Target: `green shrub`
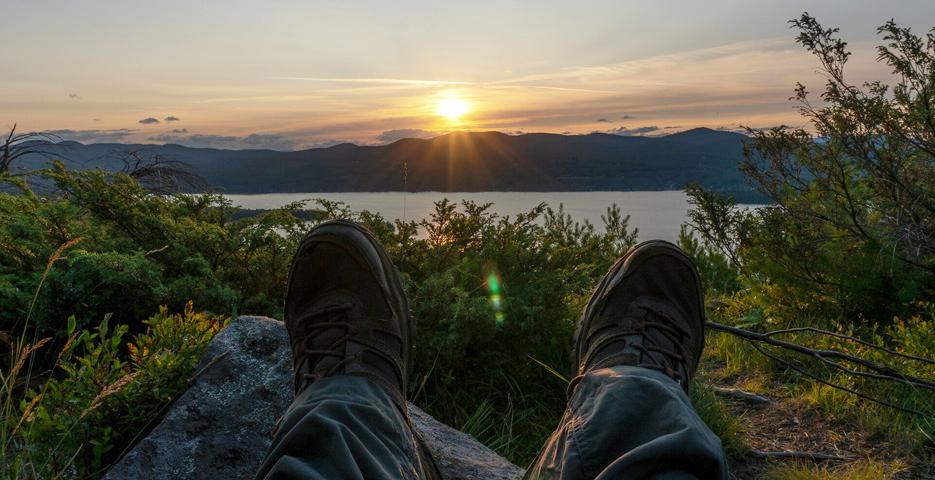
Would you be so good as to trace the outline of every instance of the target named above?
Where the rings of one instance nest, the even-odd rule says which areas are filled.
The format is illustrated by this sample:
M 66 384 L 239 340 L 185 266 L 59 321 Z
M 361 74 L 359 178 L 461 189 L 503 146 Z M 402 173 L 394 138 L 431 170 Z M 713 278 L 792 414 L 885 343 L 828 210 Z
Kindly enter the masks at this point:
M 242 312 L 279 316 L 284 286 L 291 256 L 307 225 L 300 218 L 302 204 L 289 205 L 281 209 L 240 220 L 233 220 L 234 208 L 221 195 L 154 195 L 129 176 L 98 171 L 68 171 L 58 164 L 36 174 L 37 180 L 54 185 L 53 193 L 42 197 L 24 186 L 19 194 L 0 193 L 0 306 L 0 331 L 15 331 L 30 309 L 35 288 L 44 272 L 45 261 L 59 244 L 77 240 L 76 248 L 69 252 L 63 266 L 50 272 L 31 314 L 42 336 L 53 336 L 61 346 L 65 320 L 74 313 L 79 328 L 87 328 L 109 313 L 114 323 L 128 325 L 133 333 L 145 328 L 138 322 L 163 305 L 179 311 L 189 299 L 207 311 L 230 316 Z
M 385 246 L 404 275 L 416 325 L 416 353 L 410 393 L 429 412 L 442 421 L 455 426 L 464 425 L 508 457 L 520 463 L 530 461 L 560 417 L 565 401 L 566 384 L 542 365 L 560 372 L 570 372 L 570 353 L 575 322 L 592 289 L 617 257 L 636 242 L 636 233 L 615 205 L 604 215 L 605 231 L 600 234 L 591 224 L 574 222 L 561 208 L 555 210 L 543 205 L 511 219 L 490 213 L 490 204 L 463 203 L 460 207 L 446 200 L 437 203 L 432 217 L 421 222 L 389 222 L 370 212 L 355 213 L 339 202 L 322 202 L 323 218 L 352 218 L 368 226 Z M 427 233 L 423 238 L 415 235 L 419 226 Z M 525 428 L 511 428 L 522 420 Z
M 182 314 L 170 315 L 165 307 L 144 322 L 148 329 L 125 344 L 128 326 L 124 325 L 110 326 L 108 317 L 93 330 L 76 331 L 73 316 L 66 331 L 69 338 L 58 354 L 52 376 L 39 386 L 29 389 L 15 408 L 5 408 L 3 446 L 0 450 L 0 457 L 9 468 L 3 472 L 3 478 L 76 478 L 99 477 L 124 449 L 145 434 L 187 384 L 209 341 L 225 324 L 224 320 L 194 312 L 190 302 Z M 8 406 L 14 399 L 14 385 L 4 385 L 2 403 Z

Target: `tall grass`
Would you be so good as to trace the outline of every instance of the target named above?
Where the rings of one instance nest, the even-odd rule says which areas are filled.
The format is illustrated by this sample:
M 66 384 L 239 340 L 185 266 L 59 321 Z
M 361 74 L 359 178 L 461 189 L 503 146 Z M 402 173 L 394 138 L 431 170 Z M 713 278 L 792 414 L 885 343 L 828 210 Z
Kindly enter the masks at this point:
M 37 285 L 22 326 L 21 332 L 17 338 L 12 338 L 8 332 L 2 332 L 10 350 L 8 367 L 0 370 L 0 393 L 3 397 L 0 401 L 0 420 L 2 424 L 0 431 L 0 460 L 7 461 L 13 458 L 14 442 L 17 434 L 45 395 L 45 385 L 22 409 L 18 408 L 16 391 L 20 389 L 25 390 L 30 387 L 33 377 L 35 353 L 50 342 L 51 338 L 38 339 L 38 329 L 34 330 L 31 341 L 29 337 L 29 327 L 35 306 L 45 282 L 55 263 L 62 259 L 64 252 L 78 243 L 81 239 L 72 239 L 59 246 L 49 258 Z M 74 321 L 69 321 L 68 339 L 58 354 L 51 369 L 55 370 L 74 344 Z M 19 375 L 28 362 L 25 378 L 21 379 Z M 11 467 L 16 468 L 15 462 Z

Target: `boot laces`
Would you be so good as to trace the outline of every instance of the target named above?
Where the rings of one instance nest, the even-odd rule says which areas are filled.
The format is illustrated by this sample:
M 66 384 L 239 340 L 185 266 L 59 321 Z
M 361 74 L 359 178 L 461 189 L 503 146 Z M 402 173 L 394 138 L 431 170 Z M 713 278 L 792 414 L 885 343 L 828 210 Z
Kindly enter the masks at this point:
M 651 352 L 661 354 L 675 365 L 683 364 L 687 360 L 685 341 L 691 334 L 683 325 L 666 312 L 647 306 L 639 306 L 642 313 L 639 317 L 639 321 L 633 331 L 642 337 L 643 342 L 631 346 L 642 353 L 641 357 L 653 360 L 652 362 L 638 364 L 637 366 L 661 371 L 670 377 L 680 382 L 686 380 L 680 372 L 672 368 L 670 362 L 660 361 Z M 674 346 L 674 350 L 668 346 L 660 343 L 657 336 L 648 334 L 648 329 L 653 329 L 664 337 L 670 344 Z
M 343 367 L 356 359 L 356 355 L 347 355 L 342 347 L 352 335 L 352 326 L 347 315 L 348 310 L 352 308 L 352 304 L 339 304 L 326 306 L 303 315 L 297 322 L 301 324 L 309 325 L 304 335 L 298 336 L 293 342 L 293 352 L 307 356 L 310 370 L 325 358 L 335 358 L 339 360 L 323 373 L 318 372 L 302 373 L 301 378 L 311 383 L 324 377 L 332 376 Z M 314 338 L 320 333 L 330 329 L 341 329 L 344 333 L 324 348 L 313 348 L 311 344 Z

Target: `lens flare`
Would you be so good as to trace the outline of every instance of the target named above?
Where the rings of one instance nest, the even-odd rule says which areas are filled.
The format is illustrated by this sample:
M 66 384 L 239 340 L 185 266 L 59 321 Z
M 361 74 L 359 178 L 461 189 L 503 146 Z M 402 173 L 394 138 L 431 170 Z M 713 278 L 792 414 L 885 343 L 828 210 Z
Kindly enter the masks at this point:
M 503 312 L 503 303 L 502 282 L 500 277 L 496 270 L 491 268 L 486 276 L 485 285 L 487 291 L 490 304 L 494 312 L 494 318 L 497 325 L 502 325 L 505 319 L 505 316 Z

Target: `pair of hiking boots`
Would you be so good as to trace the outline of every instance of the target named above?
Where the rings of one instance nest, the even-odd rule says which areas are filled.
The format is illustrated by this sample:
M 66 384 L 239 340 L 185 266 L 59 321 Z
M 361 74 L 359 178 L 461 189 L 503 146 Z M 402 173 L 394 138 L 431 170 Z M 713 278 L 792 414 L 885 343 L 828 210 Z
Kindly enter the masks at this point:
M 316 227 L 303 240 L 294 258 L 288 281 L 284 315 L 292 346 L 295 391 L 297 395 L 317 380 L 336 375 L 354 375 L 364 377 L 384 388 L 402 411 L 406 411 L 407 374 L 411 359 L 413 327 L 406 296 L 397 270 L 384 250 L 369 231 L 354 222 L 332 221 Z M 691 260 L 675 245 L 662 241 L 650 241 L 636 245 L 614 264 L 595 290 L 582 314 L 575 336 L 574 359 L 578 380 L 589 371 L 620 365 L 631 365 L 662 371 L 687 391 L 702 352 L 704 323 L 703 298 L 697 271 Z

